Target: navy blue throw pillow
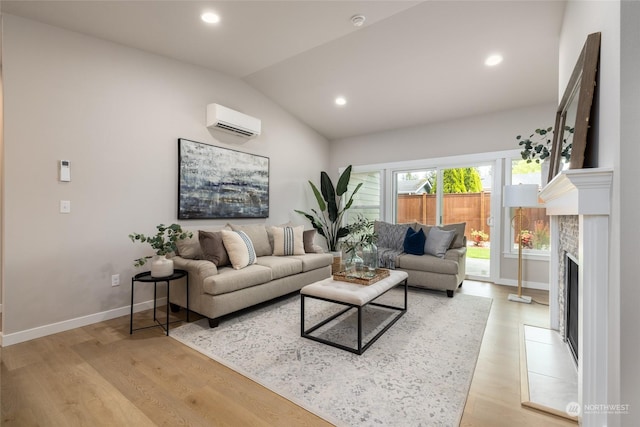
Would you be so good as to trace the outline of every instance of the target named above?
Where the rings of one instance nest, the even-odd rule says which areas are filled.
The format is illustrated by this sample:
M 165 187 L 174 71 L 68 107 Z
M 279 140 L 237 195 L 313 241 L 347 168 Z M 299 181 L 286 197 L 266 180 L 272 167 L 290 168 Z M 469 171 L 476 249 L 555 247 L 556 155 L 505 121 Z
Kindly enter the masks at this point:
M 411 226 L 407 231 L 405 236 L 404 243 L 404 252 L 408 254 L 419 255 L 424 255 L 424 247 L 426 239 L 425 235 L 421 227 L 417 233 Z

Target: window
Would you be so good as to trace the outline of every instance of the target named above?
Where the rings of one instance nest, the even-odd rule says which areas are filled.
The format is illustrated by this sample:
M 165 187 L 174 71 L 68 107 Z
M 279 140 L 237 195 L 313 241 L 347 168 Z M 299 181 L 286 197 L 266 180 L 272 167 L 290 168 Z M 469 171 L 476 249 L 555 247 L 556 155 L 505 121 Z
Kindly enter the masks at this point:
M 360 214 L 370 220 L 377 220 L 381 219 L 381 171 L 373 171 L 371 172 L 352 172 L 347 193 L 351 194 L 358 184 L 363 184 L 354 197 L 353 203 L 349 210 L 345 213 L 344 219 L 347 224 L 352 222 L 352 219 L 357 217 Z
M 525 208 L 524 211 L 525 220 L 523 224 L 522 240 L 523 242 L 523 253 L 534 255 L 549 255 L 550 233 L 550 219 L 546 212 L 546 208 Z M 536 184 L 541 185 L 542 169 L 541 164 L 533 162 L 529 163 L 521 159 L 511 159 L 511 184 Z M 512 253 L 517 253 L 518 249 L 518 240 L 513 227 L 509 227 L 510 244 L 508 250 Z M 513 218 L 516 213 L 516 208 L 509 208 L 509 218 Z

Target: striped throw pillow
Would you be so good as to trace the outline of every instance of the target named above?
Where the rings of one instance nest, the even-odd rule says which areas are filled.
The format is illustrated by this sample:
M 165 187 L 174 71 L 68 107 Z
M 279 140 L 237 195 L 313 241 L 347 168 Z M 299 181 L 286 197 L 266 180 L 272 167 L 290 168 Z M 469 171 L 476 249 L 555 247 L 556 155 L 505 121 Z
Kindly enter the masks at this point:
M 256 263 L 257 260 L 256 253 L 250 238 L 242 231 L 233 231 L 221 230 L 223 243 L 227 251 L 229 258 L 234 269 L 238 270 Z
M 304 255 L 305 253 L 303 236 L 304 230 L 304 226 L 298 226 L 294 227 L 288 226 L 282 227 L 271 227 L 271 233 L 273 237 L 274 246 L 273 255 L 276 256 Z

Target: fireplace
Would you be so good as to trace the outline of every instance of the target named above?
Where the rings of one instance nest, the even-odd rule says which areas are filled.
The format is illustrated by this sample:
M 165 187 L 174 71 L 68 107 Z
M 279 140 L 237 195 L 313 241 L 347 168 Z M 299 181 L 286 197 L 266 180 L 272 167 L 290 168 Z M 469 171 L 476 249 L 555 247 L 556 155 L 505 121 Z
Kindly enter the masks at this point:
M 560 172 L 542 191 L 540 197 L 545 202 L 547 213 L 551 218 L 551 252 L 549 264 L 550 273 L 549 282 L 550 324 L 553 329 L 561 330 L 566 317 L 562 312 L 564 307 L 566 270 L 562 275 L 558 274 L 566 260 L 562 251 L 571 252 L 567 247 L 561 249 L 561 216 L 578 216 L 577 251 L 572 253 L 579 266 L 575 273 L 578 292 L 576 296 L 578 311 L 577 340 L 576 344 L 578 381 L 578 404 L 581 409 L 608 402 L 616 398 L 616 391 L 607 380 L 613 375 L 615 380 L 615 358 L 611 357 L 611 348 L 617 348 L 618 337 L 609 333 L 609 328 L 616 325 L 616 313 L 609 313 L 609 266 L 611 195 L 613 170 L 604 168 L 572 169 Z M 591 426 L 611 424 L 607 411 L 586 411 L 581 414 L 581 424 Z
M 565 253 L 565 305 L 565 340 L 577 365 L 578 359 L 578 329 L 579 315 L 578 308 L 579 276 L 578 271 L 579 267 L 576 259 L 570 253 Z

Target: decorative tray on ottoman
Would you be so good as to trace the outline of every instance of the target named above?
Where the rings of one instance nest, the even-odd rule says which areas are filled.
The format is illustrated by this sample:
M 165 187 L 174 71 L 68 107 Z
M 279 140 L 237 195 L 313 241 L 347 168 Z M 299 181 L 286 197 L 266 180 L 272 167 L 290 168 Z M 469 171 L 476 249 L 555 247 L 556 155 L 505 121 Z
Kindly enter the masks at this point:
M 375 268 L 375 272 L 363 271 L 358 271 L 348 272 L 344 271 L 338 272 L 333 274 L 333 279 L 337 281 L 341 281 L 359 284 L 362 285 L 370 285 L 383 279 L 391 275 L 388 269 Z

